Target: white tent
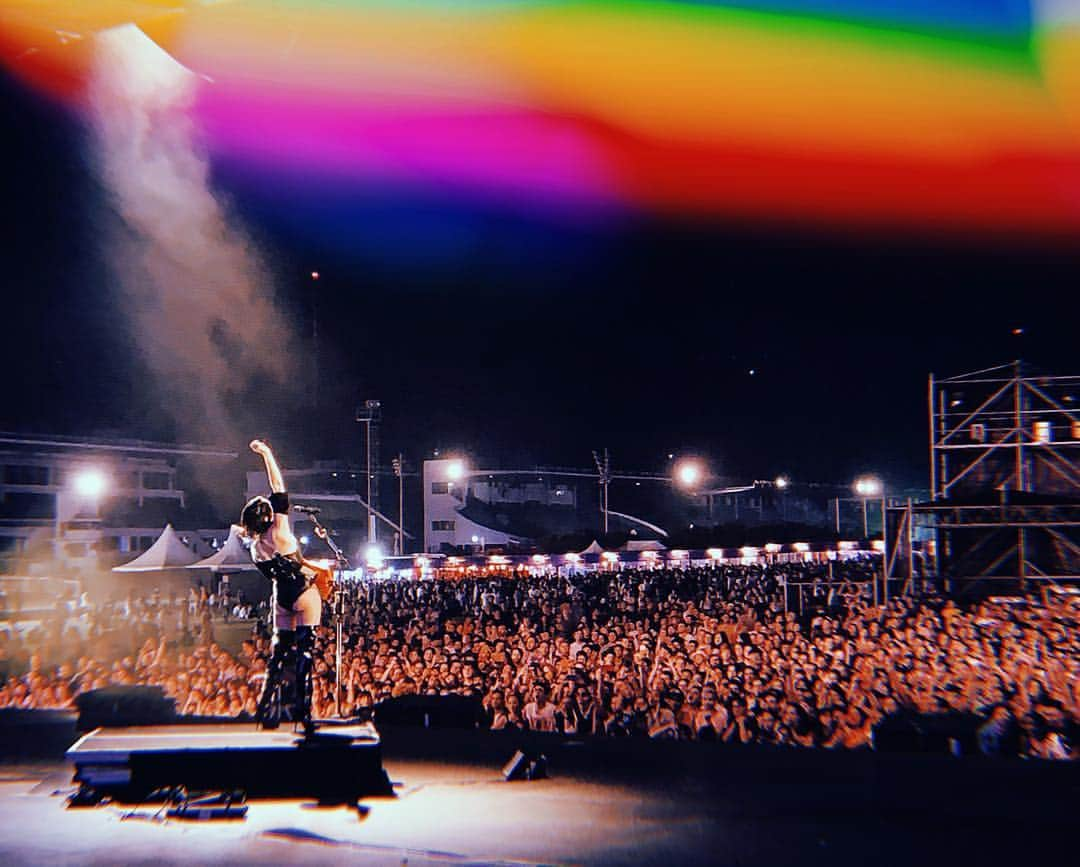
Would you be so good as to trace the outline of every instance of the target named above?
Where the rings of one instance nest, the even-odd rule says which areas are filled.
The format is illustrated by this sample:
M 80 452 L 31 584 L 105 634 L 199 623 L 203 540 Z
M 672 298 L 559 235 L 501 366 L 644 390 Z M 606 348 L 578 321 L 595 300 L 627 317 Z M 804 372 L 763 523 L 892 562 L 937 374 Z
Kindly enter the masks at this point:
M 597 554 L 601 554 L 605 549 L 595 540 L 585 549 L 579 553 L 581 556 Z
M 190 569 L 208 568 L 217 573 L 230 573 L 256 569 L 250 554 L 240 538 L 241 528 L 236 525 L 232 525 L 227 539 L 220 549 L 211 556 L 186 566 Z
M 167 524 L 158 538 L 145 552 L 126 564 L 114 567 L 112 571 L 121 572 L 147 572 L 186 567 L 198 559 L 198 555 L 180 539 L 171 524 Z

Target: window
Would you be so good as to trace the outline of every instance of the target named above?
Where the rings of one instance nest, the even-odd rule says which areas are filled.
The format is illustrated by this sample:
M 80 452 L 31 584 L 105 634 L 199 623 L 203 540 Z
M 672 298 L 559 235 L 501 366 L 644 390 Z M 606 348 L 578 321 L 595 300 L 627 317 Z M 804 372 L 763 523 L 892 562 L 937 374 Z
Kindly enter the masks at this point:
M 431 527 L 432 531 L 449 532 L 453 532 L 456 527 L 456 522 L 453 520 L 435 520 L 431 522 Z
M 432 494 L 449 494 L 449 482 L 433 482 L 431 486 L 432 490 Z
M 170 490 L 170 477 L 168 473 L 156 472 L 144 472 L 142 478 L 143 488 L 149 490 Z
M 6 465 L 4 475 L 4 479 L 7 484 L 16 485 L 25 485 L 44 486 L 49 484 L 49 470 L 47 466 L 25 465 Z
M 26 492 L 7 492 L 0 502 L 0 518 L 20 520 L 31 519 L 53 519 L 55 514 L 56 497 L 50 494 L 42 494 Z

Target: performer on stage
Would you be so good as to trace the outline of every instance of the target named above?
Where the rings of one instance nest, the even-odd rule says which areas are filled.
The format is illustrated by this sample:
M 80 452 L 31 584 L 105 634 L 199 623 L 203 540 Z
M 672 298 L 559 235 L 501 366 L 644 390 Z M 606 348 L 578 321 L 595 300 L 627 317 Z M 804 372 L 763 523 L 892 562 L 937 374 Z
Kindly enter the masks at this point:
M 248 501 L 241 512 L 241 525 L 250 543 L 250 551 L 255 565 L 273 584 L 274 614 L 274 633 L 266 680 L 256 715 L 257 721 L 266 728 L 274 728 L 279 724 L 278 714 L 272 712 L 275 695 L 281 683 L 286 659 L 290 650 L 295 650 L 296 695 L 294 719 L 303 722 L 305 734 L 310 735 L 314 729 L 311 717 L 311 677 L 316 628 L 321 619 L 321 598 L 303 558 L 288 520 L 289 501 L 282 474 L 270 447 L 257 438 L 250 443 L 250 448 L 263 459 L 272 493 L 269 498 L 257 496 Z

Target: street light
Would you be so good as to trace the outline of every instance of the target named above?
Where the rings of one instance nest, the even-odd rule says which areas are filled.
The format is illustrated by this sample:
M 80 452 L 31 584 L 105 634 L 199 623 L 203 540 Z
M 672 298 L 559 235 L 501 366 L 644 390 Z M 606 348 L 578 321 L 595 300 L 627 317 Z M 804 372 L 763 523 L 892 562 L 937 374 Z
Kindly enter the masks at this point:
M 787 503 L 785 493 L 790 484 L 790 480 L 785 475 L 781 475 L 776 477 L 773 483 L 775 487 L 781 494 L 780 498 L 781 504 L 782 520 L 783 524 L 787 522 Z
M 865 476 L 858 478 L 854 484 L 855 491 L 859 496 L 866 497 L 880 496 L 883 486 L 879 478 L 872 476 Z
M 447 465 L 446 474 L 449 481 L 457 481 L 464 477 L 466 471 L 465 462 L 459 459 L 454 459 Z
M 63 555 L 64 522 L 75 515 L 83 505 L 92 505 L 96 513 L 100 500 L 110 487 L 107 475 L 102 469 L 92 466 L 84 466 L 74 471 L 66 488 L 62 486 L 56 489 L 54 509 L 54 533 L 53 544 L 54 556 L 57 561 L 61 560 Z
M 79 470 L 73 477 L 73 489 L 81 498 L 95 500 L 101 497 L 107 489 L 108 483 L 105 474 L 99 469 L 90 467 Z
M 677 464 L 675 468 L 675 479 L 679 485 L 688 490 L 693 490 L 701 482 L 704 477 L 704 471 L 700 462 L 692 459 L 684 459 Z
M 868 510 L 867 503 L 868 499 L 882 496 L 884 488 L 882 481 L 874 476 L 864 476 L 857 479 L 854 484 L 854 489 L 857 495 L 861 498 L 862 504 L 864 539 L 869 536 L 868 525 Z M 883 505 L 882 520 L 884 526 L 884 507 Z

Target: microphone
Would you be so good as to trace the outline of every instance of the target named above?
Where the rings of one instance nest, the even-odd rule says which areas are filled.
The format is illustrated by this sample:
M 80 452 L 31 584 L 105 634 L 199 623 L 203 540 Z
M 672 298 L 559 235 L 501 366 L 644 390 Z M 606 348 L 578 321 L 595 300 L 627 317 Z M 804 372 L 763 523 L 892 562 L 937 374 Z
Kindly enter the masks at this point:
M 320 513 L 321 509 L 317 507 L 297 504 L 292 506 L 293 510 L 297 512 L 309 515 L 315 515 Z

